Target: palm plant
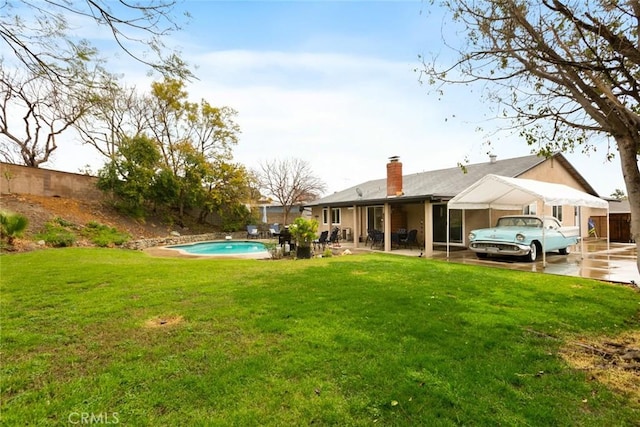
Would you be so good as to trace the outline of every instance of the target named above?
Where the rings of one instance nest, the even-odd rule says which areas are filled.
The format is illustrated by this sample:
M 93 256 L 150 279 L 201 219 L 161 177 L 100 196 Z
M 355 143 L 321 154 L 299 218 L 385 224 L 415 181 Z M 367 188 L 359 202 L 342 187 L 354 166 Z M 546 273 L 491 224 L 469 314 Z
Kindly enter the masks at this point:
M 19 214 L 1 211 L 0 212 L 0 237 L 7 239 L 7 243 L 11 245 L 13 244 L 15 238 L 20 237 L 26 229 L 28 225 L 28 219 L 24 216 Z
M 296 240 L 297 246 L 296 254 L 298 258 L 310 258 L 310 252 L 311 244 L 317 236 L 317 232 L 319 225 L 315 219 L 308 220 L 301 217 L 294 219 L 294 223 L 290 225 L 289 230 L 292 237 Z

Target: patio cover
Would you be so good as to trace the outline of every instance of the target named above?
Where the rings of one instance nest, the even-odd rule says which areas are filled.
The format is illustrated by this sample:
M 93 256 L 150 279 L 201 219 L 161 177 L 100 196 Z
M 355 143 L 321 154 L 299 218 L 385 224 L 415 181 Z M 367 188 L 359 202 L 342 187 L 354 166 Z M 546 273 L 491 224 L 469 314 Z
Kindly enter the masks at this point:
M 531 203 L 540 200 L 546 205 L 568 205 L 608 209 L 608 202 L 604 200 L 565 185 L 518 178 L 514 178 L 488 174 L 481 179 L 464 190 L 448 202 L 449 209 L 491 209 L 518 210 Z
M 550 205 L 570 205 L 580 207 L 602 208 L 607 210 L 607 226 L 609 202 L 565 185 L 518 178 L 514 178 L 488 174 L 461 192 L 447 203 L 447 210 L 454 209 L 485 209 L 520 210 L 525 206 L 539 200 L 543 202 L 543 206 Z M 449 252 L 449 227 L 447 223 L 447 255 Z M 546 266 L 546 257 L 543 251 L 543 266 Z M 545 232 L 543 228 L 543 242 Z M 582 250 L 584 257 L 584 246 Z

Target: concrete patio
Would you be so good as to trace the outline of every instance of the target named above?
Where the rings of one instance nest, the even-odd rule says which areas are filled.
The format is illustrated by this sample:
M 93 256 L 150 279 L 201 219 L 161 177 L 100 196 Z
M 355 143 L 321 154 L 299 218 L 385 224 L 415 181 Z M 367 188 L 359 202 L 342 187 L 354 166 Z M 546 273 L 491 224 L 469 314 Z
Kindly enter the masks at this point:
M 580 245 L 575 246 L 571 255 L 565 256 L 555 253 L 546 253 L 546 267 L 544 267 L 542 257 L 534 263 L 530 263 L 507 257 L 499 258 L 478 259 L 474 253 L 468 249 L 451 246 L 448 258 L 445 246 L 436 246 L 432 258 L 458 263 L 479 265 L 489 267 L 589 278 L 604 281 L 629 284 L 634 283 L 640 285 L 640 274 L 637 268 L 637 250 L 635 244 L 610 243 L 608 247 L 605 239 L 584 241 L 584 254 Z M 393 249 L 390 254 L 410 256 L 417 256 L 421 253 L 420 249 Z M 380 251 L 359 244 L 356 249 L 352 243 L 341 243 L 340 248 L 353 250 Z

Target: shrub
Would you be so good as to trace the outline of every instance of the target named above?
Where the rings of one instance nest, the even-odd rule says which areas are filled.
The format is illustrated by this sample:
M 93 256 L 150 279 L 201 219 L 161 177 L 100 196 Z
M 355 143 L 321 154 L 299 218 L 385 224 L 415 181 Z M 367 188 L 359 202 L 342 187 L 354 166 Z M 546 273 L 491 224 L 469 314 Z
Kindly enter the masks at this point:
M 62 227 L 69 228 L 73 227 L 76 225 L 75 224 L 63 218 L 59 217 L 55 217 L 52 221 L 54 223 Z
M 66 247 L 73 246 L 77 239 L 75 233 L 61 225 L 59 219 L 57 218 L 45 224 L 44 230 L 36 235 L 36 238 L 44 241 L 47 245 L 55 247 Z M 64 224 L 69 222 L 63 220 Z
M 113 245 L 121 245 L 127 241 L 130 237 L 128 234 L 119 232 L 117 229 L 92 221 L 87 223 L 81 234 L 97 246 L 106 247 Z
M 272 259 L 276 260 L 281 259 L 282 259 L 283 255 L 283 253 L 280 247 L 280 246 L 275 243 L 265 243 L 265 246 L 270 254 Z
M 21 236 L 28 226 L 28 219 L 24 216 L 19 214 L 0 211 L 0 237 L 5 238 L 9 244 L 13 244 L 14 239 Z

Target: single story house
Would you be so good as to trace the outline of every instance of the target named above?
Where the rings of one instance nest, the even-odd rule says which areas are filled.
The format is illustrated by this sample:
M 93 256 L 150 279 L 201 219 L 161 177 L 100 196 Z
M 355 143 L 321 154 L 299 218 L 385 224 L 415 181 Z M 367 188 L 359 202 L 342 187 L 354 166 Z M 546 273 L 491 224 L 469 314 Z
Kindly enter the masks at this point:
M 276 224 L 283 225 L 285 224 L 284 217 L 284 207 L 279 203 L 269 200 L 261 200 L 255 203 L 246 205 L 249 210 L 258 218 L 262 224 Z M 293 222 L 298 217 L 303 217 L 310 220 L 312 218 L 310 209 L 300 205 L 292 206 L 288 216 L 287 224 Z
M 340 227 L 342 239 L 358 245 L 366 244 L 370 229 L 384 233 L 384 251 L 392 251 L 392 234 L 399 230 L 417 230 L 417 246 L 424 251 L 424 256 L 430 256 L 435 248 L 449 244 L 463 247 L 467 245 L 467 237 L 470 230 L 489 226 L 491 219 L 504 214 L 542 214 L 556 216 L 565 226 L 580 225 L 586 237 L 588 217 L 606 215 L 606 209 L 588 208 L 579 215 L 575 206 L 545 206 L 541 203 L 533 203 L 523 207 L 519 212 L 501 211 L 447 209 L 447 202 L 464 190 L 488 174 L 562 184 L 599 198 L 595 191 L 562 154 L 558 153 L 548 158 L 533 155 L 501 160 L 492 155 L 488 162 L 446 169 L 403 175 L 402 164 L 398 157 L 391 157 L 386 167 L 386 177 L 362 183 L 319 199 L 307 205 L 311 210 L 311 215 L 319 221 L 321 231 Z M 447 236 L 447 212 L 449 212 L 449 236 Z

